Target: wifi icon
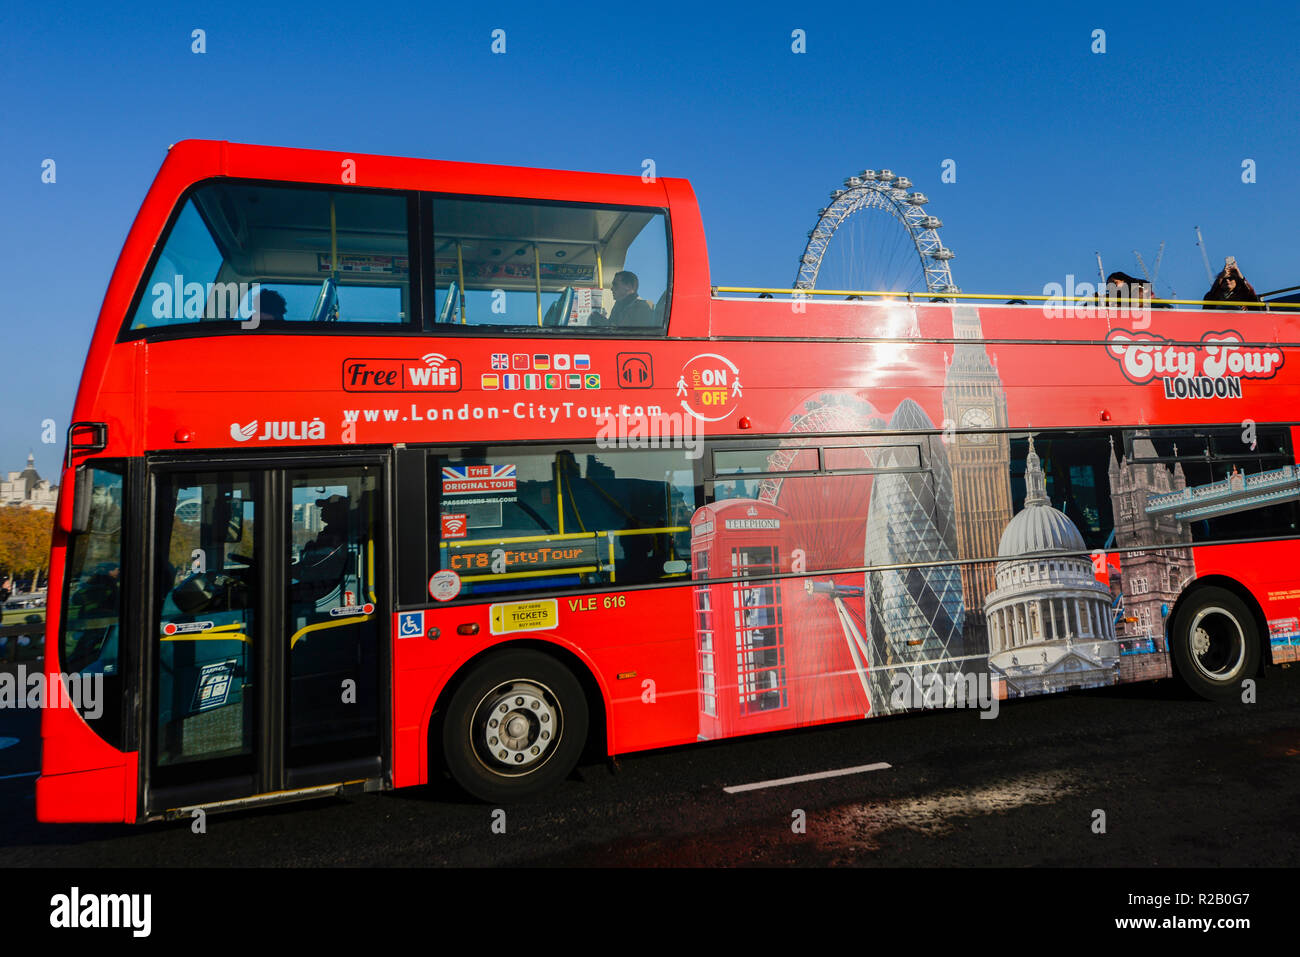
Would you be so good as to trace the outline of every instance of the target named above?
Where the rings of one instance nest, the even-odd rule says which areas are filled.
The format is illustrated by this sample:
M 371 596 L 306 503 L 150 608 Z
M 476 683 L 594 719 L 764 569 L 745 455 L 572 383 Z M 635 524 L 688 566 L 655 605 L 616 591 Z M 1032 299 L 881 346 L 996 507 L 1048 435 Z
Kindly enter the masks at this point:
M 446 361 L 447 356 L 434 352 L 423 355 L 422 360 L 429 366 L 433 368 L 438 368 L 442 363 Z
M 462 514 L 443 515 L 441 521 L 443 538 L 463 538 L 467 532 L 467 515 Z

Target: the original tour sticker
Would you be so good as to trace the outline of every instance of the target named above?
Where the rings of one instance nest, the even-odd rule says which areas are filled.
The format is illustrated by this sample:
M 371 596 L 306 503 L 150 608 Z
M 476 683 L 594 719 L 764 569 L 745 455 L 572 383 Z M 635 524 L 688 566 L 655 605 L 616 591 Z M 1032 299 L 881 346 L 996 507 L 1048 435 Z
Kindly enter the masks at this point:
M 742 395 L 742 389 L 738 368 L 731 360 L 716 354 L 699 354 L 685 363 L 676 385 L 676 395 L 685 411 L 700 420 L 714 422 L 723 420 L 733 413 Z
M 547 599 L 494 604 L 490 606 L 490 632 L 494 635 L 554 628 L 558 622 L 558 603 L 556 599 Z
M 480 465 L 444 466 L 442 470 L 442 486 L 444 495 L 458 495 L 470 493 L 512 493 L 516 491 L 516 467 L 513 463 L 503 465 Z
M 461 589 L 461 579 L 456 571 L 449 569 L 444 569 L 437 572 L 429 579 L 429 592 L 432 598 L 441 602 L 449 601 L 457 597 Z

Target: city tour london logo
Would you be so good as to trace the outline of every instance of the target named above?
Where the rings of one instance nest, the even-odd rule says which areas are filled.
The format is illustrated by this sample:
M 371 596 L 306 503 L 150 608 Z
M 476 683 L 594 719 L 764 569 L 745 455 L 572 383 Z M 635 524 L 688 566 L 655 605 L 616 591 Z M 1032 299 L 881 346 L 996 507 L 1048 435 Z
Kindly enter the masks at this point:
M 1115 329 L 1106 338 L 1107 353 L 1117 362 L 1128 381 L 1135 384 L 1146 384 L 1158 378 L 1162 383 L 1164 397 L 1170 399 L 1206 398 L 1241 398 L 1243 394 L 1242 379 L 1272 379 L 1285 361 L 1282 349 L 1270 346 L 1246 348 L 1241 334 L 1233 330 L 1205 333 L 1197 345 L 1174 345 L 1174 340 L 1149 333 Z

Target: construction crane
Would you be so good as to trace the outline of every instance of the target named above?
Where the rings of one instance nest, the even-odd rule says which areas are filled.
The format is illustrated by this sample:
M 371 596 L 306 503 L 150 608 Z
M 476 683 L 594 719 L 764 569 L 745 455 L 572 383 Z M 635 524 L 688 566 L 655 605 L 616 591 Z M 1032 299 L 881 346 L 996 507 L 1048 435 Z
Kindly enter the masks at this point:
M 1203 260 L 1208 282 L 1213 286 L 1214 280 L 1214 276 L 1210 266 L 1203 239 L 1199 226 L 1194 227 L 1197 238 L 1197 245 L 1200 249 Z

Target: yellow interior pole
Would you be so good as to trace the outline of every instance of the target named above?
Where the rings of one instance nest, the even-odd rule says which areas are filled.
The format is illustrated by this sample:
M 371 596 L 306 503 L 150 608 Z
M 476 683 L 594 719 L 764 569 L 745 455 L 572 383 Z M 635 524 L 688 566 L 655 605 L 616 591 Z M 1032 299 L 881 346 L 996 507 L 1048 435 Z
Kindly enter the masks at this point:
M 457 239 L 457 261 L 459 285 L 459 304 L 460 320 L 461 324 L 466 324 L 465 303 L 465 291 L 462 246 L 461 241 Z
M 563 459 L 558 455 L 554 463 L 555 477 L 555 487 L 558 516 L 558 534 L 564 535 L 564 502 L 560 471 Z
M 533 242 L 533 246 L 535 265 L 535 279 L 536 299 L 537 323 L 540 328 L 543 324 L 543 318 L 541 304 L 540 256 L 537 243 Z

